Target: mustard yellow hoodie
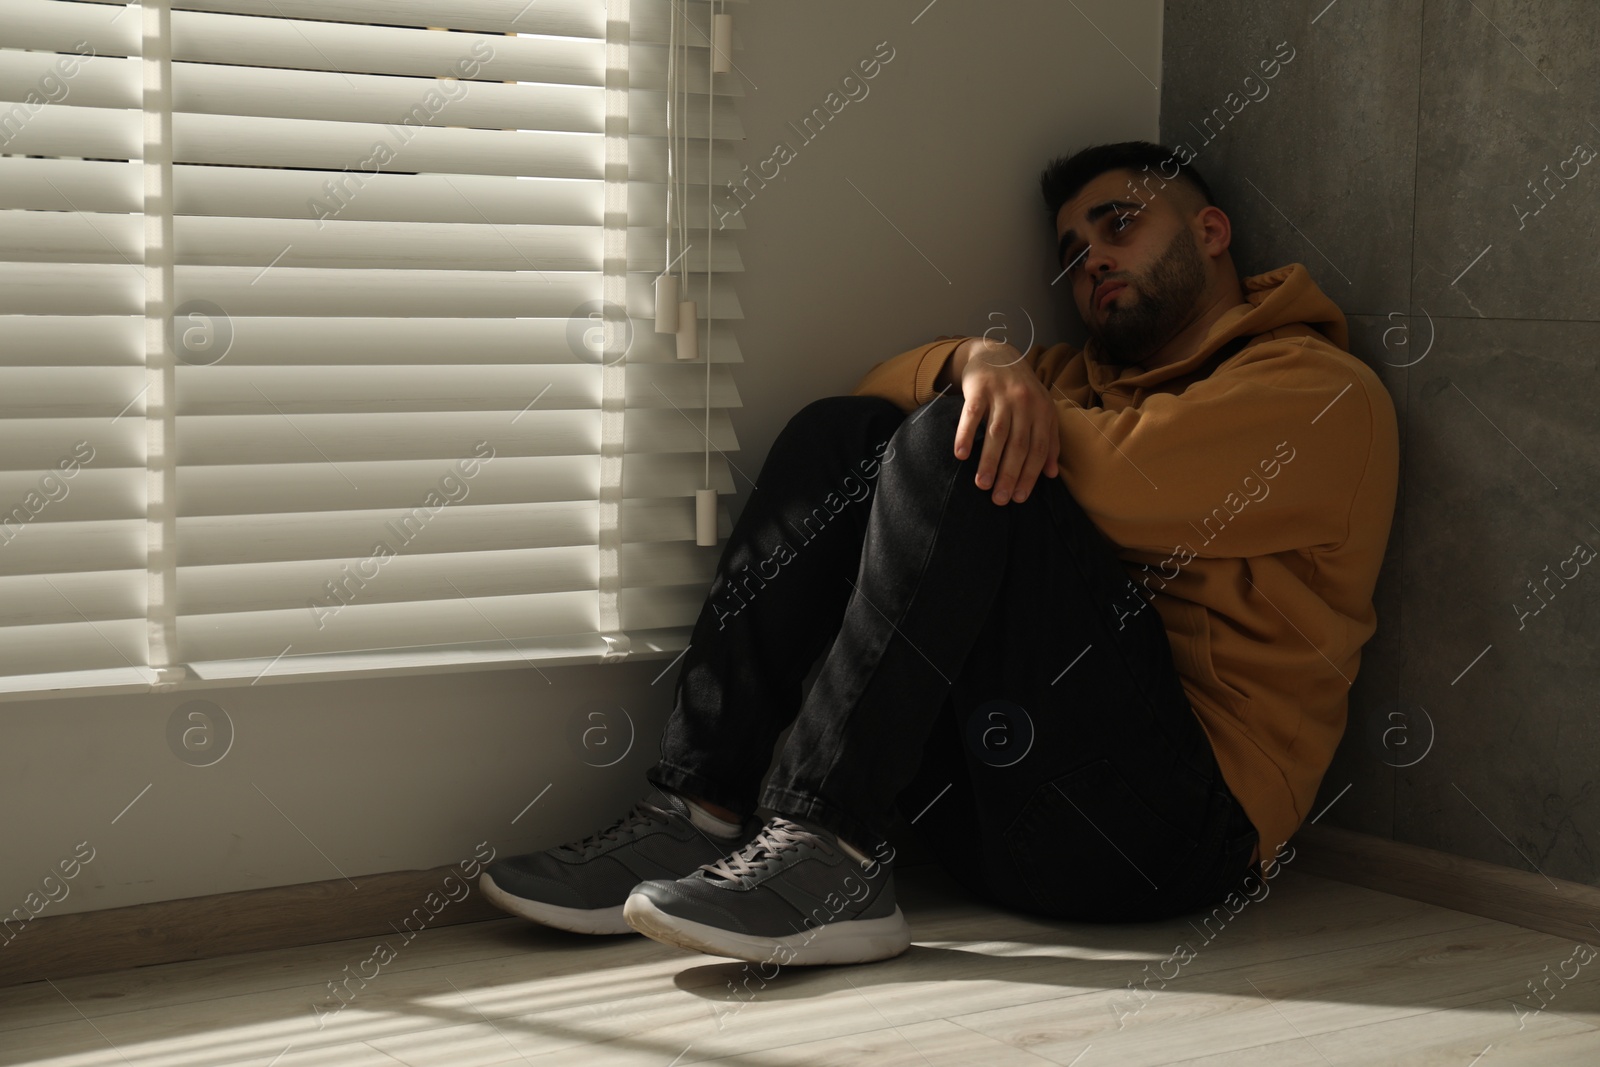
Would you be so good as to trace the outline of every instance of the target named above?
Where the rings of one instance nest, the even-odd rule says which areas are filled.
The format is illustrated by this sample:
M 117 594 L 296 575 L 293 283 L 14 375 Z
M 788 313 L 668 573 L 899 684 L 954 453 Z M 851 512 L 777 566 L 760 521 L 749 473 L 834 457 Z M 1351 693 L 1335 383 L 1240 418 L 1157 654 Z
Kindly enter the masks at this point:
M 1186 695 L 1212 744 L 1221 772 L 1260 835 L 1256 858 L 1275 856 L 1305 819 L 1346 724 L 1348 692 L 1360 663 L 1360 649 L 1377 629 L 1372 597 L 1394 514 L 1398 476 L 1398 432 L 1393 402 L 1376 373 L 1349 353 L 1346 319 L 1299 262 L 1242 280 L 1247 300 L 1224 313 L 1192 354 L 1147 372 L 1100 362 L 1067 344 L 1034 345 L 1024 357 L 1056 402 L 1061 432 L 1060 475 L 1093 522 L 1118 548 L 1131 582 L 1118 621 L 1154 604 L 1162 618 Z M 909 413 L 937 395 L 932 383 L 963 337 L 922 345 L 872 367 L 852 393 L 884 397 Z

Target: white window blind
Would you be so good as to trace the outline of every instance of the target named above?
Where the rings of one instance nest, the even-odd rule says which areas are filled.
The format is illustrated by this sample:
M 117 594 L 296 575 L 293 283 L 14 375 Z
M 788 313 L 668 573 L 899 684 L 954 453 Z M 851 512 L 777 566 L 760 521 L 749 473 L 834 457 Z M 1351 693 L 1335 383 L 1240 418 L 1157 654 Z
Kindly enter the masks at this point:
M 652 280 L 665 264 L 669 0 L 487 0 L 3 0 L 0 24 L 0 692 L 487 664 L 593 662 L 683 648 L 721 549 L 695 545 L 693 491 L 732 492 L 734 381 L 738 215 L 718 223 L 705 194 L 736 176 L 738 74 L 707 73 L 708 4 L 686 0 L 683 112 L 687 289 L 701 315 L 699 357 L 680 361 L 672 335 L 654 333 Z

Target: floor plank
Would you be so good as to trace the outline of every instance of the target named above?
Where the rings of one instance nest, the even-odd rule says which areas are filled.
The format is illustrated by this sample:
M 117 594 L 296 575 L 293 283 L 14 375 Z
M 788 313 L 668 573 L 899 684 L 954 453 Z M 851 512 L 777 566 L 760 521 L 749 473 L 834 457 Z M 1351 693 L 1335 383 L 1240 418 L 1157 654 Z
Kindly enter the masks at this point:
M 1381 1063 L 1401 1067 L 1464 1067 L 1478 1060 L 1486 1067 L 1592 1064 L 1600 1060 L 1600 1045 L 1595 1028 L 1549 1013 L 1527 1020 L 1519 1031 L 1506 1002 L 1496 1000 L 1451 1010 L 1444 1010 L 1333 1031 L 1310 1039 L 1301 1037 L 1209 1056 L 1169 1060 L 1163 1067 L 1283 1067 L 1290 1065 L 1361 1065 Z

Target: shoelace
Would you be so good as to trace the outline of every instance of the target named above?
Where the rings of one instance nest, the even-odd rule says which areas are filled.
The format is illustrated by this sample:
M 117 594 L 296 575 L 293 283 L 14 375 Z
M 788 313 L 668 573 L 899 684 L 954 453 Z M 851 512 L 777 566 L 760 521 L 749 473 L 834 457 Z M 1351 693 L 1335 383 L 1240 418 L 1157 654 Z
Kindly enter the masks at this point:
M 585 858 L 611 844 L 631 835 L 642 823 L 666 822 L 670 817 L 670 813 L 643 800 L 637 801 L 631 811 L 609 826 L 588 836 L 577 842 L 562 846 L 562 850 L 575 853 L 581 858 Z
M 776 815 L 748 844 L 712 863 L 701 865 L 699 869 L 733 882 L 766 868 L 784 852 L 798 850 L 804 844 L 814 844 L 831 853 L 836 851 L 825 839 L 794 822 Z

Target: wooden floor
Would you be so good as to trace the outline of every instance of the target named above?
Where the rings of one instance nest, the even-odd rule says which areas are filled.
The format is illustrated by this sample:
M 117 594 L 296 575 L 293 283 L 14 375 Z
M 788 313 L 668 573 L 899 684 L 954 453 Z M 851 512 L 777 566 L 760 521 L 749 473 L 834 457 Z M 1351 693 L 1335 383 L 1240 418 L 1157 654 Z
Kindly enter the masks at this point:
M 896 875 L 916 943 L 896 960 L 854 967 L 768 970 L 671 949 L 642 937 L 589 938 L 508 918 L 389 938 L 392 957 L 367 939 L 176 964 L 0 989 L 0 1064 L 311 1067 L 442 1067 L 739 1064 L 1006 1067 L 1013 1064 L 1156 1065 L 1432 1064 L 1459 1066 L 1600 1064 L 1600 961 L 1561 938 L 1284 869 L 1268 885 L 1270 895 L 1204 927 L 1184 919 L 1125 927 L 1038 922 L 971 903 L 933 867 L 916 867 Z M 371 976 L 342 1009 L 326 985 L 349 972 Z M 1526 984 L 1545 979 L 1542 1010 Z

